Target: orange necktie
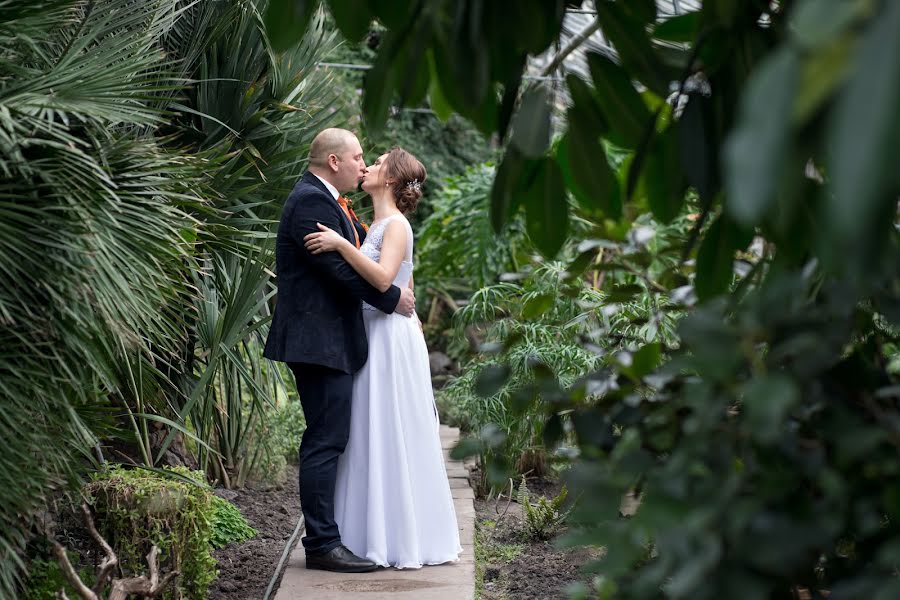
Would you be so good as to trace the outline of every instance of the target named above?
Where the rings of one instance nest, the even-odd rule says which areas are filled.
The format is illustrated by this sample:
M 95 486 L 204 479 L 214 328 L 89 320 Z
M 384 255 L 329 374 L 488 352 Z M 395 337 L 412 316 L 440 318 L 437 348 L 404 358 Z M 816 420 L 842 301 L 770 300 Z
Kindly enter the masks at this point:
M 358 232 L 354 223 L 360 223 L 364 230 L 368 231 L 367 227 L 359 221 L 350 205 L 351 201 L 347 198 L 343 196 L 338 196 L 337 201 L 343 210 L 351 224 L 352 229 L 354 234 L 357 248 L 360 248 L 360 241 Z

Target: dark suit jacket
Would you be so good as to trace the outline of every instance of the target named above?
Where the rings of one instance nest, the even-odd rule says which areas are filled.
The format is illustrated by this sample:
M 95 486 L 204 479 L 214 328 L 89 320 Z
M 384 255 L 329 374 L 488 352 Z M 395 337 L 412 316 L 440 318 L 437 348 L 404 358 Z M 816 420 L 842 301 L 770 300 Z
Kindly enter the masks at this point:
M 277 301 L 264 352 L 265 357 L 275 361 L 317 364 L 350 373 L 357 371 L 367 360 L 368 346 L 361 313 L 361 299 L 385 313 L 393 313 L 399 300 L 400 288 L 393 286 L 383 294 L 368 283 L 351 268 L 338 252 L 326 252 L 314 255 L 305 250 L 303 237 L 318 230 L 317 222 L 337 231 L 350 241 L 355 242 L 350 221 L 323 183 L 312 173 L 306 172 L 294 188 L 284 205 L 276 240 Z

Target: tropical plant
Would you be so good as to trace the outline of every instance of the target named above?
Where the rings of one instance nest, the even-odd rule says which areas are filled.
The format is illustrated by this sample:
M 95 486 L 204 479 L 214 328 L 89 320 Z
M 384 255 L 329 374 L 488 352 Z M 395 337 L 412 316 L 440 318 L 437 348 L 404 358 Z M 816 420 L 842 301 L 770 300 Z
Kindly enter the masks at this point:
M 127 458 L 152 467 L 178 459 L 169 450 L 182 449 L 184 437 L 213 476 L 242 482 L 261 452 L 259 433 L 272 398 L 282 394 L 280 373 L 262 362 L 259 351 L 270 311 L 272 253 L 267 243 L 279 205 L 302 170 L 308 144 L 315 132 L 333 121 L 328 77 L 313 67 L 335 41 L 320 23 L 287 52 L 273 53 L 260 22 L 264 1 L 194 2 L 187 0 L 42 0 L 29 6 L 0 2 L 0 273 L 13 284 L 0 288 L 0 311 L 2 436 L 9 444 L 0 478 L 0 596 L 13 596 L 32 517 L 56 492 L 75 484 L 87 466 L 130 441 Z M 98 442 L 110 437 L 120 438 L 108 447 Z
M 393 93 L 412 106 L 428 95 L 432 104 L 468 116 L 486 135 L 497 132 L 507 145 L 493 188 L 491 216 L 497 231 L 523 207 L 531 239 L 543 254 L 552 258 L 568 243 L 570 216 L 558 200 L 568 189 L 605 239 L 647 210 L 665 224 L 683 211 L 687 188 L 697 193 L 697 217 L 682 248 L 681 261 L 695 268 L 692 290 L 698 302 L 679 323 L 679 348 L 666 359 L 652 346 L 601 375 L 614 383 L 591 404 L 576 389 L 570 398 L 549 384 L 541 393 L 552 444 L 570 422 L 580 450 L 569 483 L 582 499 L 570 519 L 581 526 L 569 543 L 604 545 L 611 551 L 593 567 L 604 575 L 604 591 L 628 598 L 789 598 L 802 586 L 815 598 L 889 598 L 900 594 L 896 489 L 898 400 L 896 376 L 891 370 L 900 315 L 898 180 L 888 157 L 900 139 L 900 37 L 900 4 L 889 0 L 704 1 L 694 10 L 660 22 L 655 1 L 597 0 L 590 5 L 613 51 L 586 53 L 589 80 L 570 73 L 565 79 L 571 99 L 562 142 L 551 149 L 549 93 L 539 85 L 520 89 L 528 54 L 542 53 L 558 40 L 565 9 L 581 2 L 531 0 L 510 11 L 502 2 L 407 2 L 359 2 L 351 13 L 330 1 L 338 25 L 351 37 L 376 16 L 390 29 L 367 82 L 363 103 L 370 128 L 383 125 Z M 635 152 L 621 182 L 602 155 L 604 139 Z M 619 517 L 619 501 L 627 491 L 641 492 L 642 504 L 629 520 Z M 762 249 L 736 270 L 735 254 L 746 249 L 756 235 Z M 291 38 L 287 23 L 279 40 Z
M 4 349 L 0 358 L 0 403 L 3 407 L 0 432 L 6 446 L 0 478 L 0 594 L 11 598 L 32 516 L 46 504 L 49 494 L 72 481 L 95 440 L 91 426 L 102 424 L 104 405 L 116 404 L 131 384 L 121 377 L 121 365 L 135 355 L 152 365 L 152 356 L 173 353 L 180 337 L 177 307 L 187 311 L 188 291 L 181 273 L 192 260 L 190 240 L 199 223 L 190 213 L 202 210 L 202 162 L 186 154 L 169 151 L 151 132 L 165 119 L 158 102 L 175 85 L 158 44 L 171 28 L 174 17 L 160 9 L 162 3 L 100 2 L 3 3 L 0 7 L 0 246 L 0 269 L 7 284 L 0 286 L 0 338 Z
M 545 496 L 539 495 L 536 503 L 532 502 L 533 495 L 527 486 L 526 478 L 522 475 L 516 495 L 516 500 L 523 510 L 523 529 L 522 533 L 527 540 L 547 540 L 554 536 L 563 525 L 570 511 L 561 509 L 568 496 L 568 489 L 564 485 L 558 494 L 549 500 Z
M 457 298 L 461 294 L 467 295 L 478 289 L 496 282 L 501 274 L 515 271 L 532 250 L 521 223 L 512 222 L 499 237 L 484 218 L 490 206 L 490 191 L 495 171 L 494 164 L 482 163 L 468 168 L 460 175 L 447 178 L 442 187 L 432 200 L 432 211 L 418 232 L 416 280 L 419 288 L 435 290 L 428 295 L 439 293 L 450 294 Z

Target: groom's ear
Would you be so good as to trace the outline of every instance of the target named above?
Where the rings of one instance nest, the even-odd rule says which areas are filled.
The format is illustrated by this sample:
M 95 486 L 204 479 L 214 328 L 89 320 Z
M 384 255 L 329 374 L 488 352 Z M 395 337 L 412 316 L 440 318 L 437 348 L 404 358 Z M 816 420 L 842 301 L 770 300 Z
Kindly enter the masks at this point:
M 328 154 L 327 161 L 327 165 L 332 171 L 336 173 L 339 169 L 338 163 L 340 162 L 336 154 Z

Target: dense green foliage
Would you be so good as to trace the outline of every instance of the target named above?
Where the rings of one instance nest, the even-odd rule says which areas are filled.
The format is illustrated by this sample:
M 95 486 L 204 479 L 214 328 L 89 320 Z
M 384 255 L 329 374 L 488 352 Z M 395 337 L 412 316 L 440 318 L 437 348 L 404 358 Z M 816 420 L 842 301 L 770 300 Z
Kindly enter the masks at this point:
M 232 543 L 237 543 L 255 537 L 258 532 L 249 525 L 240 512 L 238 508 L 226 500 L 217 496 L 212 496 L 211 501 L 212 514 L 211 519 L 212 532 L 210 538 L 210 543 L 213 548 L 220 548 Z
M 290 398 L 269 413 L 260 432 L 260 440 L 262 455 L 259 459 L 256 476 L 262 480 L 272 482 L 283 482 L 285 478 L 285 468 L 288 463 L 296 463 L 299 457 L 298 453 L 302 435 L 305 430 L 305 421 L 300 402 L 295 398 Z
M 567 389 L 545 365 L 536 363 L 531 416 L 543 414 L 547 446 L 574 445 L 570 484 L 579 499 L 568 543 L 605 545 L 610 553 L 591 567 L 603 575 L 594 594 L 630 598 L 789 598 L 802 586 L 817 598 L 890 598 L 898 595 L 898 403 L 896 361 L 900 298 L 897 205 L 900 184 L 889 158 L 900 139 L 900 4 L 888 0 L 704 1 L 700 10 L 659 23 L 654 1 L 596 1 L 597 19 L 616 56 L 587 53 L 590 80 L 566 77 L 572 99 L 561 141 L 551 146 L 549 95 L 539 86 L 524 87 L 521 78 L 527 55 L 543 52 L 558 38 L 564 8 L 581 2 L 532 0 L 512 11 L 500 2 L 358 2 L 351 14 L 330 1 L 338 26 L 349 35 L 359 35 L 375 15 L 389 28 L 368 81 L 363 103 L 370 128 L 383 125 L 393 93 L 412 106 L 427 96 L 435 110 L 466 115 L 485 135 L 497 132 L 507 145 L 493 185 L 491 218 L 497 232 L 523 208 L 530 239 L 546 258 L 565 257 L 574 236 L 597 248 L 622 239 L 646 212 L 662 224 L 678 217 L 696 193 L 696 216 L 675 252 L 675 268 L 653 275 L 638 262 L 639 281 L 625 284 L 605 275 L 617 262 L 576 258 L 568 268 L 607 296 L 594 310 L 596 319 L 645 291 L 671 303 L 684 315 L 662 345 L 634 340 L 581 382 Z M 458 451 L 482 452 L 504 444 L 503 432 L 491 427 Z M 608 141 L 633 153 L 622 166 L 599 160 Z M 620 499 L 629 491 L 640 495 L 641 505 L 630 519 L 619 516 Z M 479 379 L 487 396 L 504 383 L 492 370 Z M 571 227 L 575 211 L 595 224 L 586 237 Z M 286 27 L 272 32 L 277 44 L 291 38 Z M 578 211 L 560 199 L 571 193 Z
M 43 0 L 33 3 L 0 3 L 0 268 L 5 284 L 0 287 L 0 406 L 0 435 L 7 446 L 0 472 L 0 597 L 13 596 L 33 516 L 61 490 L 74 488 L 100 454 L 127 457 L 146 466 L 197 461 L 212 479 L 234 486 L 263 473 L 266 453 L 261 433 L 275 400 L 287 394 L 282 373 L 261 359 L 273 292 L 270 232 L 282 201 L 302 171 L 308 145 L 316 131 L 337 121 L 329 108 L 335 94 L 327 73 L 312 68 L 337 42 L 320 17 L 290 50 L 276 55 L 267 44 L 260 13 L 265 1 L 191 2 L 184 0 Z
M 76 593 L 66 578 L 58 561 L 54 558 L 47 559 L 33 559 L 28 566 L 28 577 L 25 582 L 23 600 L 57 600 L 59 591 L 64 590 L 70 598 Z M 89 581 L 92 574 L 90 569 L 82 568 L 77 572 L 83 581 Z M 74 553 L 69 552 L 69 559 L 72 564 L 78 564 L 78 560 Z

